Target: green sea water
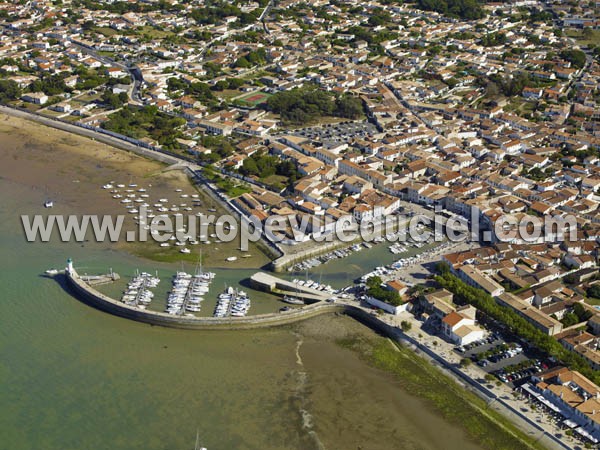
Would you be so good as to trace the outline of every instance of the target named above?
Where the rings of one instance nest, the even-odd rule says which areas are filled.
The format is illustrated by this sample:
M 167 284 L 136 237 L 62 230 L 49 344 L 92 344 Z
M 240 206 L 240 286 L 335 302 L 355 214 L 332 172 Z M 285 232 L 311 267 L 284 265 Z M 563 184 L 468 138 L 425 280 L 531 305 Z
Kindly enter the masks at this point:
M 26 243 L 18 219 L 20 214 L 42 212 L 43 191 L 0 178 L 0 293 L 0 379 L 3 385 L 0 403 L 0 449 L 193 449 L 197 433 L 201 444 L 209 449 L 310 449 L 315 448 L 412 449 L 475 449 L 462 430 L 441 420 L 436 413 L 425 408 L 420 400 L 403 391 L 389 375 L 365 365 L 355 354 L 336 345 L 335 338 L 346 333 L 373 333 L 348 318 L 322 317 L 296 326 L 246 331 L 187 331 L 155 327 L 115 317 L 89 307 L 75 299 L 60 282 L 40 276 L 49 267 L 62 267 L 67 257 L 73 257 L 80 272 L 103 273 L 110 267 L 127 276 L 136 269 L 158 270 L 165 280 L 179 267 L 160 266 L 117 252 L 99 243 Z M 278 307 L 274 299 L 252 292 L 254 313 Z M 214 285 L 232 283 L 244 276 L 244 271 L 219 272 Z M 331 265 L 330 273 L 341 280 L 345 278 Z M 53 212 L 67 212 L 58 205 Z

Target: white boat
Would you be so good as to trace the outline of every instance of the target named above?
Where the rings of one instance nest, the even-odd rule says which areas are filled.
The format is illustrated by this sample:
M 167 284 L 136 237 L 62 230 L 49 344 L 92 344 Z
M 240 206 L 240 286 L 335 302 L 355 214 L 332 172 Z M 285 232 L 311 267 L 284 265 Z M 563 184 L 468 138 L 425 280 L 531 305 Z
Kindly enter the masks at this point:
M 165 243 L 161 243 L 160 246 L 161 247 L 169 247 L 170 245 L 169 243 L 163 242 Z
M 188 254 L 191 252 L 190 249 L 186 248 L 184 248 L 180 250 L 181 253 Z
M 228 258 L 227 256 L 226 261 L 232 262 L 237 260 L 237 257 L 233 256 L 229 257 Z
M 58 269 L 52 268 L 45 271 L 45 274 L 50 275 L 55 275 L 59 273 Z
M 44 207 L 47 208 L 52 208 L 53 206 L 53 202 L 52 200 L 48 200 L 44 203 Z
M 105 184 L 103 187 L 103 189 L 112 189 L 114 186 L 111 184 Z

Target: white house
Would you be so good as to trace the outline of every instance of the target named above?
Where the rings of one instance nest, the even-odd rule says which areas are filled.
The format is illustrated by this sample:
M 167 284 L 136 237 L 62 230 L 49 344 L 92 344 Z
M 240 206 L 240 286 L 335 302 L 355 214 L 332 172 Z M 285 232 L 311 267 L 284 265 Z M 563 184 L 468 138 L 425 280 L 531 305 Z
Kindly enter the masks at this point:
M 443 334 L 450 340 L 458 345 L 466 345 L 484 338 L 485 331 L 475 325 L 475 320 L 467 317 L 457 312 L 452 312 L 443 318 L 441 322 Z
M 27 102 L 41 105 L 45 104 L 48 100 L 48 96 L 46 94 L 37 92 L 35 93 L 29 93 L 22 96 L 22 100 Z

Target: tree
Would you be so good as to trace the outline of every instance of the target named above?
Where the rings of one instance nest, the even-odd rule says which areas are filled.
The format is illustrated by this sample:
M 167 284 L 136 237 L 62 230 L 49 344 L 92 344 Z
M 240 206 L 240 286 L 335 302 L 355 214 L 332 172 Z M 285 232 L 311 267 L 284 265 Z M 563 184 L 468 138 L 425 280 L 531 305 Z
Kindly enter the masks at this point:
M 578 317 L 579 321 L 580 322 L 584 322 L 588 320 L 592 317 L 593 313 L 588 310 L 587 310 L 579 303 L 575 303 L 573 307 L 573 313 Z
M 283 122 L 287 124 L 304 124 L 323 116 L 335 116 L 353 119 L 360 117 L 362 113 L 362 104 L 359 98 L 347 94 L 337 97 L 330 93 L 319 89 L 313 85 L 300 88 L 295 88 L 291 90 L 277 93 L 270 97 L 267 102 L 267 108 L 272 111 L 280 114 Z
M 342 95 L 336 99 L 336 107 L 334 113 L 337 116 L 352 119 L 356 119 L 362 115 L 363 109 L 361 100 L 357 97 L 349 95 Z
M 565 313 L 563 317 L 561 321 L 561 322 L 565 327 L 569 327 L 578 323 L 579 323 L 579 319 L 576 314 L 572 313 Z
M 214 89 L 217 91 L 222 91 L 228 88 L 229 87 L 229 83 L 225 80 L 219 80 L 216 84 L 215 82 Z
M 586 293 L 588 297 L 597 298 L 599 298 L 600 300 L 600 284 L 594 284 L 587 289 Z
M 243 57 L 238 58 L 235 63 L 235 67 L 242 68 L 250 68 L 252 65 L 245 56 L 241 56 Z
M 258 167 L 254 158 L 250 157 L 244 160 L 240 169 L 240 172 L 245 175 L 257 175 L 260 173 Z
M 417 0 L 417 6 L 421 9 L 437 12 L 451 17 L 455 17 L 467 20 L 475 20 L 483 18 L 485 16 L 485 12 L 477 0 Z
M 401 328 L 403 332 L 407 332 L 411 330 L 412 326 L 412 325 L 410 322 L 406 321 L 401 321 Z
M 367 287 L 367 294 L 372 297 L 394 306 L 398 306 L 402 304 L 402 300 L 399 295 L 396 291 L 388 290 L 381 286 L 382 282 L 381 278 L 377 276 L 369 278 L 366 283 Z
M 0 102 L 4 103 L 20 98 L 22 94 L 21 88 L 19 86 L 15 81 L 11 80 L 0 80 Z
M 572 65 L 577 68 L 580 69 L 584 67 L 586 62 L 586 56 L 584 52 L 580 50 L 574 49 L 563 50 L 561 53 L 560 51 L 560 56 L 567 61 L 571 62 Z
M 495 32 L 497 33 L 491 33 L 484 35 L 481 39 L 481 44 L 486 47 L 491 47 L 501 45 L 505 43 L 507 39 L 505 33 L 501 33 Z
M 117 109 L 121 107 L 127 100 L 127 93 L 120 93 L 124 95 L 124 101 L 121 95 L 117 95 L 113 93 L 108 90 L 106 90 L 103 94 L 101 98 L 102 102 L 108 105 L 112 109 Z

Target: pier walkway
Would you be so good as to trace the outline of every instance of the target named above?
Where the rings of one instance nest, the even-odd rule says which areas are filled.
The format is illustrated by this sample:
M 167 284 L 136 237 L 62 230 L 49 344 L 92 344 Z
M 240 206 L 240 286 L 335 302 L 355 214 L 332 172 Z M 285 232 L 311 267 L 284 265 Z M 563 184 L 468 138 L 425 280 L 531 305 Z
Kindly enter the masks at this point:
M 326 300 L 331 297 L 331 294 L 320 290 L 307 287 L 279 278 L 264 272 L 258 272 L 250 277 L 250 283 L 252 287 L 258 290 L 295 297 L 313 302 L 317 302 Z

